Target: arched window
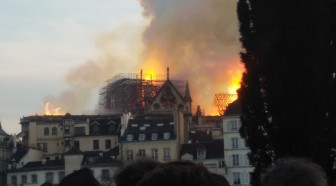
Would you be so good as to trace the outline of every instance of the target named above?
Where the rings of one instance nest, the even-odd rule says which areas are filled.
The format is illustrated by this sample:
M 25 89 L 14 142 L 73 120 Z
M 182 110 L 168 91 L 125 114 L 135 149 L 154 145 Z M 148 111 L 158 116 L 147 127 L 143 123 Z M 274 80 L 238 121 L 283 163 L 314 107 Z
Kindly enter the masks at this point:
M 49 129 L 50 128 L 46 127 L 44 129 L 44 133 L 45 137 L 47 135 L 49 135 Z
M 54 127 L 52 129 L 52 135 L 57 135 L 57 129 L 58 128 Z

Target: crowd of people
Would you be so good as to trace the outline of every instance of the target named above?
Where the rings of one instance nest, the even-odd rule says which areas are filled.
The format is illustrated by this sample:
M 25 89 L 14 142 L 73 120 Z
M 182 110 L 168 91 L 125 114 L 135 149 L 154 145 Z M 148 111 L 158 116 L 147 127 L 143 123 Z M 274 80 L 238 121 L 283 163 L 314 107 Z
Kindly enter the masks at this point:
M 118 186 L 229 186 L 230 184 L 224 176 L 210 172 L 203 166 L 190 161 L 175 161 L 164 163 L 152 160 L 140 160 L 122 168 L 114 177 L 115 185 Z M 326 176 L 320 166 L 310 161 L 303 159 L 281 159 L 277 161 L 261 175 L 261 186 L 327 186 L 327 181 Z M 72 186 L 76 185 L 87 186 L 101 186 L 94 176 L 91 170 L 87 168 L 83 168 L 68 175 L 61 181 L 60 186 Z

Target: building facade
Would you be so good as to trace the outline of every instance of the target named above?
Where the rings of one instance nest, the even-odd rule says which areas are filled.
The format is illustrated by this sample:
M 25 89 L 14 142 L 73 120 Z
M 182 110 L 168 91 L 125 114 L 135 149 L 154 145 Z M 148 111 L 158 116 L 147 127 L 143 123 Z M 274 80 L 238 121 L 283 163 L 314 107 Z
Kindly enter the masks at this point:
M 221 139 L 217 140 L 213 140 L 205 142 L 199 142 L 195 143 L 183 144 L 181 148 L 181 155 L 180 159 L 183 160 L 188 160 L 202 165 L 206 167 L 209 171 L 220 175 L 225 176 L 225 164 L 223 148 L 223 141 L 224 140 Z
M 64 159 L 50 160 L 46 158 L 42 158 L 42 152 L 39 154 L 37 150 L 33 149 L 19 149 L 12 157 L 13 160 L 9 167 L 7 175 L 7 185 L 10 186 L 24 185 L 31 186 L 39 186 L 47 182 L 56 185 L 67 175 L 82 168 L 87 167 L 91 169 L 96 179 L 103 185 L 113 185 L 113 177 L 123 164 L 121 162 L 112 158 L 106 153 L 84 153 L 75 148 L 73 148 L 64 154 Z
M 63 154 L 73 147 L 75 147 L 82 151 L 108 151 L 115 147 L 118 141 L 118 135 L 120 120 L 120 115 L 73 115 L 67 114 L 63 116 L 32 116 L 21 118 L 22 134 L 22 139 L 24 147 L 28 147 L 43 151 L 44 157 L 53 160 L 61 159 Z
M 239 130 L 241 125 L 240 116 L 241 111 L 240 108 L 240 104 L 237 100 L 228 106 L 223 117 L 223 125 L 224 147 L 224 155 L 227 169 L 226 173 L 226 177 L 231 185 L 250 185 L 250 175 L 252 171 L 253 173 L 253 168 L 250 164 L 248 158 L 249 148 L 245 145 L 245 141 L 240 136 Z
M 178 160 L 178 154 L 179 146 L 177 141 L 177 137 L 175 131 L 175 122 L 171 119 L 131 119 L 125 131 L 121 137 L 120 143 L 121 153 L 122 160 L 128 163 L 132 162 L 138 159 L 152 159 L 164 162 L 165 161 Z

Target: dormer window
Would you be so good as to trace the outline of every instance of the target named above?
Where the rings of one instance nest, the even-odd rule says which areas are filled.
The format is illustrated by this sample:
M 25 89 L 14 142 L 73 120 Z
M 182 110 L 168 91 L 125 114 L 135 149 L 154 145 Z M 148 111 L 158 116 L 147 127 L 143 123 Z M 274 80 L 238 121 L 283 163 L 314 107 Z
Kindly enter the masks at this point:
M 170 139 L 170 132 L 164 132 L 164 139 Z
M 144 126 L 140 127 L 140 130 L 144 131 L 146 128 L 147 127 Z
M 141 141 L 145 140 L 145 134 L 139 134 L 139 140 Z
M 127 134 L 127 141 L 132 141 L 134 137 L 134 135 L 132 134 Z
M 156 133 L 152 133 L 151 138 L 153 140 L 157 140 L 158 138 L 158 134 Z
M 199 148 L 201 149 L 197 149 L 197 159 L 202 160 L 206 158 L 206 150 L 203 148 Z

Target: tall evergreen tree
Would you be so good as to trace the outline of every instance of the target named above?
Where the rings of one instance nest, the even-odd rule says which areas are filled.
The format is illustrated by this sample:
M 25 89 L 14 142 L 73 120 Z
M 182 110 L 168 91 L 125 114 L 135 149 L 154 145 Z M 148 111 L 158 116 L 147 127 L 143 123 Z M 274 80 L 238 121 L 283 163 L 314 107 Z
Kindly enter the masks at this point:
M 237 9 L 240 25 L 241 41 L 243 49 L 241 53 L 241 59 L 247 69 L 243 76 L 239 97 L 242 104 L 242 121 L 241 134 L 251 150 L 249 157 L 252 164 L 255 168 L 252 178 L 252 185 L 259 185 L 261 171 L 268 166 L 276 159 L 282 157 L 306 157 L 321 165 L 328 174 L 330 183 L 335 184 L 334 155 L 336 147 L 336 113 L 335 68 L 336 64 L 335 29 L 336 24 L 335 9 L 335 0 L 293 0 L 289 1 L 283 0 L 239 0 Z

